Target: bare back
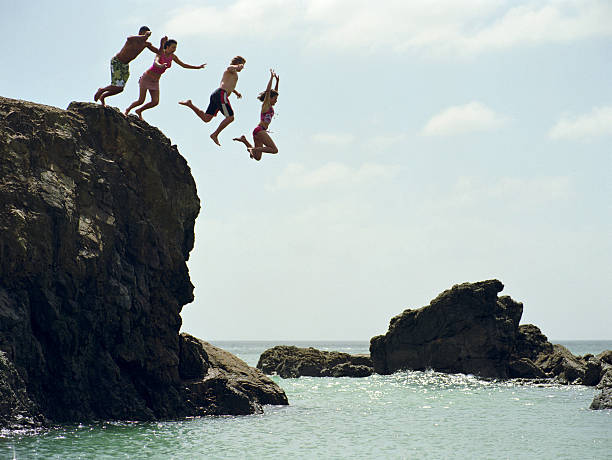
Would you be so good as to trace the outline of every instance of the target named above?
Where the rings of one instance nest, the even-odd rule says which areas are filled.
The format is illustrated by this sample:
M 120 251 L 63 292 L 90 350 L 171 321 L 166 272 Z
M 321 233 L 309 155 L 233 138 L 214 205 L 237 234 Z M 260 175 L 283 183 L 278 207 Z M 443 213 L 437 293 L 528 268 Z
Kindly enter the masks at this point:
M 220 86 L 220 88 L 226 91 L 228 95 L 232 93 L 236 86 L 238 79 L 238 74 L 232 67 L 228 67 L 228 68 L 223 74 Z
M 123 47 L 116 56 L 119 60 L 125 64 L 127 64 L 136 58 L 147 46 L 147 36 L 143 35 L 139 35 L 137 36 L 132 36 L 127 38 L 126 42 Z

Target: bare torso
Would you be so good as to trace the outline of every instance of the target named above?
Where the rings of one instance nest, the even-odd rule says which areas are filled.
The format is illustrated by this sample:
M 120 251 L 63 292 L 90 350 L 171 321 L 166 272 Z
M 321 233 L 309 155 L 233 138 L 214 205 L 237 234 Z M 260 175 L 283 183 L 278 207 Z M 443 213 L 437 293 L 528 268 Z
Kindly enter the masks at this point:
M 235 71 L 226 70 L 223 75 L 221 81 L 220 88 L 226 91 L 229 96 L 234 90 L 236 86 L 238 79 L 238 73 Z
M 116 56 L 119 60 L 125 64 L 127 64 L 136 58 L 144 49 L 147 45 L 146 36 L 134 36 L 132 37 L 128 37 L 123 47 Z

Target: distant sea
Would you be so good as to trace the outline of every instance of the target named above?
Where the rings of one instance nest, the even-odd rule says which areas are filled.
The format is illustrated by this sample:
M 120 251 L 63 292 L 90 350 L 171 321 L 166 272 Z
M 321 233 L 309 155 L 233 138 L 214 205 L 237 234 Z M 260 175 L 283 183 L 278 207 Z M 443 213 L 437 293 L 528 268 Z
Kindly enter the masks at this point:
M 588 408 L 597 390 L 582 386 L 540 385 L 521 385 L 511 382 L 488 382 L 468 375 L 405 371 L 386 376 L 373 375 L 367 378 L 324 378 L 274 379 L 286 392 L 290 402 L 288 407 L 266 406 L 264 414 L 238 417 L 207 417 L 171 422 L 149 423 L 106 423 L 66 426 L 34 433 L 1 433 L 0 438 L 0 459 L 259 459 L 266 458 L 299 459 L 612 459 L 612 411 L 592 411 Z M 255 366 L 261 353 L 274 345 L 289 344 L 355 353 L 368 353 L 369 342 L 225 342 L 213 342 Z M 551 341 L 565 345 L 576 355 L 595 354 L 612 347 L 612 341 Z

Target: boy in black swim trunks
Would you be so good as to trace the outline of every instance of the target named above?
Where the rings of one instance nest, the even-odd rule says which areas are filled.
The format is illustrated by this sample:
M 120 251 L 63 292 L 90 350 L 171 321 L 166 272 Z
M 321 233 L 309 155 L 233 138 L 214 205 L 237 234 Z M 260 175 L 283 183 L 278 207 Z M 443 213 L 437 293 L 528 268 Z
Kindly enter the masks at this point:
M 209 136 L 219 146 L 218 136 L 222 130 L 234 120 L 234 113 L 228 98 L 233 92 L 239 99 L 243 96 L 235 89 L 238 79 L 238 74 L 244 67 L 246 60 L 240 56 L 236 56 L 231 61 L 230 65 L 224 72 L 221 82 L 220 87 L 211 94 L 209 106 L 205 112 L 193 104 L 191 100 L 180 101 L 179 104 L 184 105 L 192 109 L 200 119 L 207 123 L 221 111 L 225 118 L 214 132 Z

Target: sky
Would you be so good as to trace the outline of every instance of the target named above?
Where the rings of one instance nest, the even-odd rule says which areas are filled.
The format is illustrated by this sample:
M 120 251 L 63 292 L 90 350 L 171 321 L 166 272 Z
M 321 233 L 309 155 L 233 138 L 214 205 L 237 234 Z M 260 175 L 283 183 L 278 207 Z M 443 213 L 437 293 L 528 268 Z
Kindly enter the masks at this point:
M 386 332 L 391 318 L 407 308 L 420 308 L 454 284 L 497 278 L 505 284 L 503 293 L 524 304 L 522 323 L 536 324 L 551 340 L 612 339 L 612 3 L 608 0 L 377 0 L 244 0 L 206 1 L 110 0 L 103 2 L 1 0 L 0 28 L 5 36 L 4 66 L 0 74 L 0 95 L 65 108 L 72 101 L 91 101 L 97 88 L 110 83 L 109 61 L 142 24 L 151 27 L 154 45 L 164 34 L 179 41 L 176 55 L 191 65 L 208 64 L 204 70 L 188 70 L 175 65 L 162 76 L 160 105 L 144 113 L 145 120 L 165 132 L 189 163 L 203 205 L 196 224 L 196 243 L 188 262 L 196 300 L 183 308 L 183 330 L 206 340 L 366 340 Z M 237 118 L 220 136 L 221 148 L 208 138 L 221 119 L 205 124 L 177 101 L 189 98 L 204 109 L 226 66 L 235 54 L 248 59 L 237 86 L 244 98 L 231 100 Z M 270 131 L 280 153 L 255 162 L 233 137 L 250 134 L 260 119 L 257 94 L 265 88 L 271 67 L 280 75 L 279 97 Z M 138 97 L 138 77 L 151 65 L 154 55 L 146 49 L 130 66 L 131 76 L 123 93 L 106 100 L 122 110 Z

